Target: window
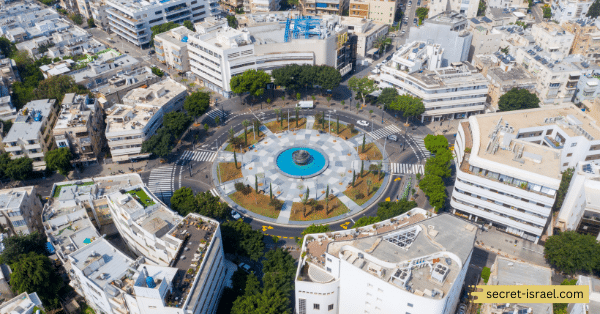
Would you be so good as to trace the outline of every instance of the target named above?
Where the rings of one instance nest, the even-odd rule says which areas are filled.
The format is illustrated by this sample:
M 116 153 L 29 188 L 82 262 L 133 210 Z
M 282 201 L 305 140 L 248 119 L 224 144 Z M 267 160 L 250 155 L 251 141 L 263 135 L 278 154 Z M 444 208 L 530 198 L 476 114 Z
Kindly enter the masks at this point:
M 566 157 L 570 157 L 574 154 L 570 153 L 569 153 L 566 155 Z
M 577 143 L 573 143 L 572 142 L 571 147 L 573 147 L 577 146 Z
M 330 272 L 332 271 L 331 268 L 327 267 L 327 271 Z
M 329 306 L 328 304 L 328 311 L 332 311 L 334 308 L 334 304 L 330 304 Z
M 409 303 L 408 304 L 407 303 L 408 307 L 413 307 L 413 304 Z
M 313 304 L 313 309 L 315 310 L 319 310 L 320 309 L 320 305 L 318 304 Z
M 158 15 L 162 13 L 162 10 L 158 10 L 160 11 L 156 11 L 155 14 L 156 15 Z
M 563 163 L 563 167 L 569 166 L 567 165 L 570 163 L 566 162 L 568 163 Z
M 333 261 L 329 258 L 327 258 L 328 263 L 329 262 L 331 262 Z
M 299 314 L 306 314 L 306 299 L 299 298 Z
M 552 129 L 548 129 L 550 130 L 547 130 L 546 135 L 551 135 L 553 130 Z

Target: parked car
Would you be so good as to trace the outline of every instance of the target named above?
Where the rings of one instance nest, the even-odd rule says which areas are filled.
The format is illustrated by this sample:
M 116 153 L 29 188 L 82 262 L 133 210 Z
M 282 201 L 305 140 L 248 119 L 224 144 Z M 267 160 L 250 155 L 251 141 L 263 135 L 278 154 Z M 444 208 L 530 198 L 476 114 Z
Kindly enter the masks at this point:
M 398 139 L 399 138 L 395 135 L 389 135 L 388 138 L 388 140 L 396 142 Z
M 361 126 L 366 127 L 369 125 L 369 122 L 368 122 L 364 120 L 359 120 L 358 119 L 357 124 Z
M 238 266 L 239 267 L 248 273 L 251 271 L 251 267 L 249 265 L 244 263 L 240 263 Z
M 406 33 L 405 30 L 402 30 L 401 33 L 401 35 L 404 35 Z
M 393 55 L 388 55 L 390 56 L 386 57 L 386 59 L 384 60 L 389 61 L 392 59 Z
M 237 212 L 234 210 L 232 210 L 231 213 L 232 218 L 236 220 L 240 219 L 241 217 L 241 215 Z
M 418 20 L 419 19 L 415 18 L 414 17 L 413 22 L 416 26 L 418 22 Z
M 408 3 L 408 7 L 411 7 L 412 5 L 412 1 L 409 1 Z
M 297 105 L 296 103 L 296 107 L 298 107 L 302 109 L 310 109 L 314 108 L 314 104 L 313 101 L 300 101 Z

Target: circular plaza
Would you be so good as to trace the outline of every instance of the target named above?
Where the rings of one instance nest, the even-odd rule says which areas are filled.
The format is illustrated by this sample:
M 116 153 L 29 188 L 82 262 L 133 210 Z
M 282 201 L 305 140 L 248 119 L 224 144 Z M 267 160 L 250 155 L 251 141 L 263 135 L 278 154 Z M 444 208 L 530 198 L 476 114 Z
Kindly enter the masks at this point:
M 281 129 L 279 125 L 282 121 L 265 122 L 258 133 L 252 127 L 233 136 L 227 145 L 223 147 L 213 165 L 213 178 L 222 195 L 232 208 L 246 215 L 266 221 L 284 224 L 295 224 L 320 223 L 336 220 L 358 212 L 377 199 L 378 191 L 382 191 L 387 182 L 387 177 L 381 170 L 383 157 L 376 143 L 357 130 L 345 131 L 346 136 L 341 136 L 340 127 L 314 126 L 314 118 L 306 117 L 296 130 Z

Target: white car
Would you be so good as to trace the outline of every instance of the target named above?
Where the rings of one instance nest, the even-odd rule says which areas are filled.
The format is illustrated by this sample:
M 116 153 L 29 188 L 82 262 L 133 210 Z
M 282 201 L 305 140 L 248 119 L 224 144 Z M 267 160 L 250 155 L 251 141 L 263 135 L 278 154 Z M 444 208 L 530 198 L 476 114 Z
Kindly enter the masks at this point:
M 241 217 L 241 215 L 237 212 L 234 210 L 232 210 L 231 213 L 232 218 L 236 220 L 240 219 Z
M 407 32 L 404 30 L 403 30 L 401 31 L 401 35 L 403 35 Z
M 251 267 L 247 264 L 243 263 L 240 263 L 238 266 L 248 273 L 251 271 Z
M 368 122 L 364 120 L 359 120 L 358 119 L 357 124 L 361 126 L 366 127 L 369 125 L 369 122 Z

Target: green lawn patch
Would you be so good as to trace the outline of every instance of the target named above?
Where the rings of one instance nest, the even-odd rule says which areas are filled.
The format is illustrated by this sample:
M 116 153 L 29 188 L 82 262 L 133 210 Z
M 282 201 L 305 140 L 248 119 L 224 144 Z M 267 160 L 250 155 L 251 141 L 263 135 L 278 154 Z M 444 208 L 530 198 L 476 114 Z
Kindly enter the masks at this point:
M 144 208 L 154 205 L 155 203 L 146 193 L 143 189 L 139 188 L 138 189 L 127 191 L 127 194 L 129 194 L 139 202 Z

